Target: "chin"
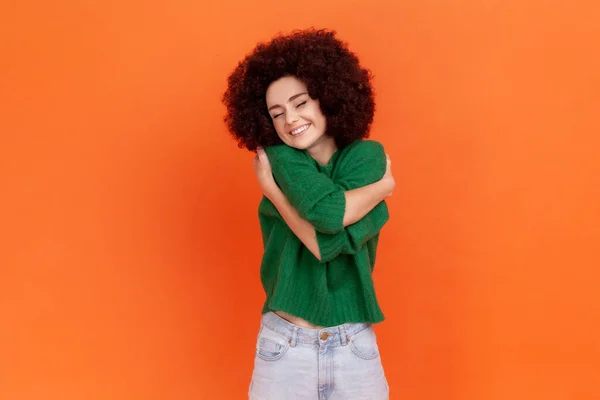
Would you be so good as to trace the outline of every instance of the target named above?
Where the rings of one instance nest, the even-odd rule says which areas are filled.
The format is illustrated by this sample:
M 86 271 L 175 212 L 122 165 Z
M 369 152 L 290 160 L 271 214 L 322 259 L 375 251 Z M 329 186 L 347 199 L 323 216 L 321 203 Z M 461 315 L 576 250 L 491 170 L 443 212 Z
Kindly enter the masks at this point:
M 300 150 L 306 150 L 312 147 L 314 143 L 314 141 L 305 141 L 307 142 L 289 144 L 291 145 L 289 146 Z
M 290 147 L 295 148 L 301 150 L 305 150 L 309 148 L 314 144 L 316 140 L 314 138 L 310 138 L 306 137 L 308 138 L 300 138 L 296 139 L 292 138 L 291 140 L 282 141 L 287 145 Z

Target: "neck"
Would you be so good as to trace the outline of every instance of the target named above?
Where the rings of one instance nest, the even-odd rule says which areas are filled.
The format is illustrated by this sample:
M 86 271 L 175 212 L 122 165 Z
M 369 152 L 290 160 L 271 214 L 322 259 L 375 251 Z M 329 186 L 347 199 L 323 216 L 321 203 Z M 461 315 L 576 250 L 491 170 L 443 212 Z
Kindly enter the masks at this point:
M 324 135 L 319 142 L 314 145 L 310 148 L 306 150 L 312 158 L 316 160 L 319 164 L 324 165 L 328 164 L 329 161 L 337 149 L 337 147 L 333 138 Z

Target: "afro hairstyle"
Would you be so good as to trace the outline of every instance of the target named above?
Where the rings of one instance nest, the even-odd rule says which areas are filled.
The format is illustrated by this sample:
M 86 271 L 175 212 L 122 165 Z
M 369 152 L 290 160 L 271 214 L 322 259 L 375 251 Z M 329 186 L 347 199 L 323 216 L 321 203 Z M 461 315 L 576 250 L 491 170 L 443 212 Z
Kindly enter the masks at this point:
M 266 147 L 283 143 L 276 132 L 266 106 L 266 92 L 271 83 L 285 76 L 294 76 L 307 85 L 309 97 L 319 100 L 321 109 L 327 120 L 326 134 L 334 139 L 338 148 L 344 148 L 355 140 L 368 137 L 375 109 L 374 96 L 371 82 L 372 76 L 370 71 L 360 66 L 357 56 L 349 50 L 345 43 L 336 38 L 336 31 L 311 29 L 305 30 L 297 30 L 288 35 L 280 34 L 267 43 L 259 43 L 237 66 L 228 78 L 228 86 L 222 98 L 226 111 L 225 122 L 230 132 L 238 142 L 238 147 L 254 151 L 259 147 Z

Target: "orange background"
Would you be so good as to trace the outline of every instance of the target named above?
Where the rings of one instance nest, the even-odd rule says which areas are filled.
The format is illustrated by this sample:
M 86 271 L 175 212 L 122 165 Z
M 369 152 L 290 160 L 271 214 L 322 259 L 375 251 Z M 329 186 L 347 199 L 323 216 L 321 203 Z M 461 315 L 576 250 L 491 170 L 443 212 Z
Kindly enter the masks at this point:
M 252 172 L 250 153 L 237 149 L 222 122 L 221 98 L 227 76 L 246 52 L 278 31 L 313 26 L 334 28 L 374 73 L 378 107 L 372 137 L 383 142 L 391 156 L 398 187 L 389 202 L 392 219 L 383 232 L 375 276 L 378 294 L 387 320 L 376 328 L 393 399 L 577 399 L 600 399 L 600 161 L 600 77 L 600 7 L 596 1 L 481 1 L 268 1 L 239 2 L 175 0 L 169 2 L 64 0 L 55 2 L 3 0 L 0 11 L 0 400 L 42 399 L 243 399 L 247 394 L 263 297 L 258 275 L 261 245 L 256 210 L 261 195 Z

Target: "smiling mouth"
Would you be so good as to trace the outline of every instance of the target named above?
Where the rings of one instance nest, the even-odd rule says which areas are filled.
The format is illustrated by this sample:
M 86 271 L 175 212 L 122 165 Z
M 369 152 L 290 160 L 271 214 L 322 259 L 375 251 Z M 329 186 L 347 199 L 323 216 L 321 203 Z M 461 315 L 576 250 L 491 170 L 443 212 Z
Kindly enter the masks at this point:
M 290 132 L 291 135 L 293 136 L 297 136 L 305 132 L 311 125 L 310 123 L 308 124 L 306 124 L 298 128 L 291 131 Z

